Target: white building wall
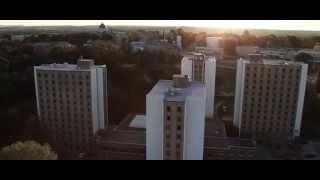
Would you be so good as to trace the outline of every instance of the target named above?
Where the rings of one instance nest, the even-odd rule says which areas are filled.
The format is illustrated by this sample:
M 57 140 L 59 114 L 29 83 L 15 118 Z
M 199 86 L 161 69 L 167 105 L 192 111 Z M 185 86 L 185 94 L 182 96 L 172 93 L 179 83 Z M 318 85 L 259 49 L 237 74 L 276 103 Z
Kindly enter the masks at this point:
M 37 111 L 39 119 L 41 119 L 40 107 L 39 102 L 38 85 L 37 70 L 37 69 L 38 68 L 34 67 L 34 77 L 35 87 L 36 97 Z
M 164 95 L 149 95 L 148 93 L 146 100 L 146 159 L 149 160 L 163 160 L 163 127 L 164 105 Z
M 216 62 L 215 58 L 210 58 L 206 61 L 205 62 L 205 78 L 206 96 L 206 117 L 212 118 L 214 115 L 214 107 L 215 89 L 216 70 Z
M 296 137 L 300 136 L 300 132 L 301 126 L 302 117 L 304 102 L 305 93 L 308 73 L 308 66 L 307 64 L 303 64 L 301 70 L 301 77 L 299 87 L 299 92 L 298 99 L 297 110 L 296 117 L 295 121 L 294 130 L 293 136 Z
M 220 48 L 220 42 L 223 40 L 219 37 L 207 37 L 207 47 L 210 48 Z
M 205 117 L 205 107 L 206 105 L 205 100 L 205 96 L 201 97 L 195 96 L 189 96 L 186 98 L 185 107 L 184 130 L 183 156 L 184 161 L 185 160 L 203 160 L 204 139 Z
M 104 82 L 105 84 L 104 78 L 104 74 L 105 68 L 101 67 L 98 67 L 97 70 L 97 88 L 94 90 L 97 91 L 97 120 L 98 128 L 100 129 L 104 129 L 105 127 L 105 104 L 104 91 L 106 91 L 106 89 L 104 87 Z
M 239 127 L 240 127 L 241 123 L 241 119 L 243 99 L 244 83 L 245 71 L 245 67 L 244 63 L 242 59 L 239 59 L 237 62 L 236 82 L 235 96 L 234 111 L 234 115 L 233 122 L 234 126 Z M 240 131 L 240 128 L 239 129 Z
M 99 129 L 98 116 L 98 105 L 97 101 L 98 101 L 97 80 L 97 70 L 95 69 L 91 69 L 90 75 L 91 77 L 91 101 L 92 113 L 92 117 L 93 133 L 94 133 Z
M 189 80 L 192 81 L 193 77 L 193 73 L 192 69 L 193 63 L 191 59 L 189 57 L 185 56 L 186 57 L 183 57 L 181 64 L 181 74 L 184 75 L 188 75 Z

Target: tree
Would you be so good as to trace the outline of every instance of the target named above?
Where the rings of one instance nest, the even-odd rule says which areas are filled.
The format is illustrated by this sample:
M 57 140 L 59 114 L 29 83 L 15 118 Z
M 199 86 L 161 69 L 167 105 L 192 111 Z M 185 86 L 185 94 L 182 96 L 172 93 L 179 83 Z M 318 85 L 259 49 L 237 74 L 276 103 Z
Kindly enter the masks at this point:
M 303 62 L 307 64 L 311 64 L 310 63 L 313 59 L 313 58 L 310 54 L 302 52 L 298 54 L 295 58 L 295 60 L 299 62 Z
M 302 45 L 302 43 L 300 39 L 295 36 L 287 36 L 287 37 L 290 47 L 295 48 L 300 48 Z
M 5 160 L 57 160 L 57 154 L 51 150 L 51 147 L 47 144 L 42 145 L 34 141 L 26 141 L 24 142 L 18 142 L 3 148 L 0 153 L 0 159 Z

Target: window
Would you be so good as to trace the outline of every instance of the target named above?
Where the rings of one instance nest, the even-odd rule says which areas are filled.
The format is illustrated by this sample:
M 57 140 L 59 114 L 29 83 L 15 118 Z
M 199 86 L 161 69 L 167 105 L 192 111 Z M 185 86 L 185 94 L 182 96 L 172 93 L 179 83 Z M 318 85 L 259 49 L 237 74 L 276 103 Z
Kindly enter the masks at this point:
M 177 127 L 178 132 L 179 131 L 181 130 L 181 126 L 179 124 Z
M 172 118 L 170 116 L 167 116 L 166 120 L 168 121 Z
M 172 136 L 168 133 L 166 135 L 167 140 L 168 139 Z
M 167 106 L 167 112 L 171 112 L 171 110 L 170 106 Z
M 170 156 L 171 155 L 170 151 L 166 151 L 166 156 Z
M 183 111 L 182 110 L 182 109 L 179 105 L 177 108 L 178 113 L 179 112 Z

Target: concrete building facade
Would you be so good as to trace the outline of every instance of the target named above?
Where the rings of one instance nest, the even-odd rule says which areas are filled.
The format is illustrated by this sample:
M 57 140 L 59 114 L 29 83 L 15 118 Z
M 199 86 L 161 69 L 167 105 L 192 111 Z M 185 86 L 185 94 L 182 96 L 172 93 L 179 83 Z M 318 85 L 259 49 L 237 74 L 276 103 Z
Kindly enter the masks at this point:
M 236 86 L 234 112 L 234 119 L 233 124 L 238 127 L 240 136 L 269 137 L 280 137 L 289 138 L 298 137 L 300 133 L 302 115 L 307 78 L 308 64 L 276 60 L 261 60 L 251 61 L 240 59 L 237 63 Z
M 182 60 L 181 65 L 181 74 L 183 75 L 187 75 L 190 81 L 197 81 L 205 84 L 206 92 L 206 117 L 208 117 L 212 118 L 214 114 L 214 106 L 215 88 L 216 66 L 216 61 L 214 57 L 206 56 L 200 53 L 193 53 L 195 54 L 185 56 Z
M 91 142 L 94 135 L 99 129 L 104 129 L 107 125 L 107 70 L 105 65 L 94 65 L 94 60 L 80 59 L 77 64 L 52 64 L 42 65 L 34 67 L 34 73 L 36 94 L 38 115 L 42 125 L 47 131 L 54 143 L 65 151 L 73 155 L 80 153 L 89 151 Z
M 160 80 L 148 94 L 146 100 L 146 154 L 147 160 L 198 160 L 203 159 L 204 136 L 205 118 L 205 103 L 206 91 L 203 84 L 198 82 L 190 82 L 187 77 L 180 75 L 175 75 L 173 81 L 169 80 Z

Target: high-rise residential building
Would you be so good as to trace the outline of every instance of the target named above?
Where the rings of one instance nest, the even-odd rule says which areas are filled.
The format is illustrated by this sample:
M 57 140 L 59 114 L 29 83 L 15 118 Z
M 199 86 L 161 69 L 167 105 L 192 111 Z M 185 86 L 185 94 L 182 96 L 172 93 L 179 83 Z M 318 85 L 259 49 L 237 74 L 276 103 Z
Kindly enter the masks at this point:
M 67 152 L 76 155 L 79 153 L 90 151 L 90 142 L 94 135 L 99 129 L 104 129 L 107 125 L 107 70 L 105 65 L 94 65 L 94 60 L 84 59 L 80 58 L 77 64 L 47 64 L 34 67 L 35 86 L 37 103 L 38 115 L 42 125 L 47 131 L 51 139 L 63 152 Z
M 191 55 L 187 55 L 182 59 L 181 66 L 181 74 L 186 75 L 188 76 L 189 80 L 193 81 L 197 81 L 205 84 L 206 92 L 206 117 L 212 118 L 214 114 L 214 107 L 215 87 L 216 65 L 216 61 L 214 57 L 208 56 L 203 55 L 205 54 L 198 53 L 194 53 Z
M 146 146 L 147 160 L 198 160 L 203 159 L 204 138 L 205 118 L 205 97 L 206 91 L 203 84 L 198 82 L 190 82 L 186 76 L 182 75 L 174 75 L 173 80 L 160 80 L 147 95 L 146 102 Z
M 281 137 L 290 139 L 300 135 L 300 131 L 303 107 L 307 78 L 308 65 L 303 63 L 277 60 L 254 60 L 250 61 L 241 59 L 237 63 L 236 88 L 235 97 L 234 125 L 239 128 L 239 132 L 240 136 L 251 136 L 264 139 L 266 137 Z

